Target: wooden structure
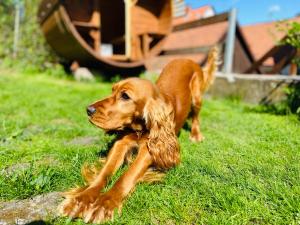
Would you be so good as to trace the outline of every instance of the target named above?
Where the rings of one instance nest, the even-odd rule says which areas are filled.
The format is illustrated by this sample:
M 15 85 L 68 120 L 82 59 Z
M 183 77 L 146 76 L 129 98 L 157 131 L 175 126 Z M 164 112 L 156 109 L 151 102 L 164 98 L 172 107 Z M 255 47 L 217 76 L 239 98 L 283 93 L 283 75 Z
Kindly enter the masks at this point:
M 88 1 L 78 0 L 43 0 L 39 6 L 38 16 L 41 28 L 48 42 L 57 53 L 70 62 L 77 60 L 81 65 L 99 67 L 113 71 L 123 72 L 129 72 L 143 67 L 145 59 L 160 52 L 166 36 L 171 32 L 172 20 L 172 0 L 162 0 L 158 1 L 152 0 L 92 0 Z
M 291 61 L 296 57 L 300 57 L 300 50 L 298 50 L 288 45 L 276 45 L 272 48 L 266 53 L 249 68 L 246 72 L 246 73 L 250 73 L 250 74 L 256 71 L 260 73 L 271 74 L 282 74 L 284 73 L 290 75 L 297 75 L 298 71 L 298 68 L 296 64 Z M 274 61 L 274 65 L 271 67 L 267 67 L 263 65 L 265 61 L 270 59 L 270 58 Z M 288 67 L 289 67 L 287 71 L 283 70 Z
M 259 23 L 251 25 L 247 25 L 242 27 L 242 31 L 255 60 L 254 64 L 249 67 L 246 71 L 246 73 L 251 73 L 274 74 L 290 75 L 294 75 L 300 72 L 299 68 L 293 63 L 293 59 L 295 56 L 299 57 L 300 53 L 298 49 L 298 53 L 294 47 L 288 46 L 280 45 L 286 37 L 285 36 L 288 29 L 291 23 L 300 23 L 300 17 L 296 16 L 283 21 L 274 21 Z

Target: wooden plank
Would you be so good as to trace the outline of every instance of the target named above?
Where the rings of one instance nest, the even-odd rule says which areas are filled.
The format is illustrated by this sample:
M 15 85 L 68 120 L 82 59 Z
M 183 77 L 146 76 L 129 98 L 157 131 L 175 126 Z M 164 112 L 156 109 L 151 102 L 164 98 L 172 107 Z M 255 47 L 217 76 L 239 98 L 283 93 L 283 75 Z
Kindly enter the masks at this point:
M 101 22 L 100 7 L 99 2 L 98 0 L 94 0 L 93 5 L 94 3 L 94 7 L 91 19 L 91 21 L 89 21 L 93 24 L 94 24 L 100 28 Z
M 72 23 L 76 26 L 81 27 L 85 27 L 90 28 L 99 29 L 99 25 L 94 24 L 90 22 L 75 21 L 72 21 Z
M 153 38 L 150 38 L 148 34 L 143 34 L 142 36 L 142 40 L 143 50 L 144 58 L 147 58 L 149 54 L 151 39 Z
M 125 54 L 127 58 L 131 58 L 132 56 L 132 40 L 131 33 L 132 35 L 131 22 L 131 0 L 126 0 L 124 1 L 125 5 Z
M 291 63 L 289 74 L 289 75 L 293 75 L 291 76 L 297 75 L 298 70 L 299 68 L 297 64 L 295 63 Z M 295 58 L 300 58 L 300 49 L 299 47 L 296 51 L 294 58 L 297 57 Z
M 271 71 L 270 74 L 279 74 L 280 72 L 288 62 L 292 60 L 294 56 L 294 53 L 292 52 L 287 53 L 283 58 L 281 58 L 279 62 L 277 62 Z
M 245 73 L 252 73 L 254 71 L 258 70 L 261 65 L 262 65 L 265 60 L 266 60 L 274 54 L 279 50 L 279 46 L 275 46 L 260 59 L 253 64 L 249 69 L 247 69 Z
M 184 48 L 170 49 L 162 51 L 161 55 L 174 55 L 189 54 L 193 54 L 202 53 L 206 54 L 213 46 L 201 46 L 197 47 Z
M 126 55 L 123 55 L 115 54 L 111 56 L 106 56 L 102 58 L 105 58 L 118 61 L 127 61 L 128 59 Z
M 101 38 L 100 33 L 98 29 L 96 30 L 92 29 L 89 33 L 92 38 L 93 38 L 94 44 L 94 48 L 97 53 L 101 52 L 100 51 L 100 44 L 101 40 L 100 40 Z
M 178 25 L 174 26 L 173 28 L 173 32 L 176 32 L 188 29 L 190 29 L 198 27 L 204 26 L 221 22 L 227 21 L 229 17 L 229 13 L 226 12 L 215 16 L 202 19 L 201 19 L 194 21 Z
M 296 75 L 297 75 L 298 68 L 297 64 L 293 63 L 291 63 L 289 71 L 289 75 L 295 76 Z
M 135 35 L 133 36 L 132 37 L 132 44 L 131 48 L 133 50 L 131 50 L 132 52 L 130 60 L 141 60 L 143 57 L 142 48 L 141 37 L 136 35 Z

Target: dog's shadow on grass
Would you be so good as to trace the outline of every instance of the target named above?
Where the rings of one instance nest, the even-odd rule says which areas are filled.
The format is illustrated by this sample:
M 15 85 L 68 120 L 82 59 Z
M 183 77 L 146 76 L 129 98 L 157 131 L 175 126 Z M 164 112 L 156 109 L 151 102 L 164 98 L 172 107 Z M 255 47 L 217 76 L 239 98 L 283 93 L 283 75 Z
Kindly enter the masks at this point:
M 187 120 L 186 121 L 183 126 L 182 129 L 186 131 L 190 131 L 191 129 L 191 121 Z
M 116 140 L 118 140 L 118 138 L 117 137 L 113 137 L 102 146 L 101 147 L 97 152 L 98 153 L 96 153 L 99 158 L 106 158 L 110 149 L 112 148 Z
M 27 225 L 50 225 L 51 223 L 43 221 L 44 220 L 36 220 L 38 221 L 34 221 L 24 224 Z
M 183 130 L 189 133 L 190 131 L 191 133 L 191 127 L 192 123 L 191 125 L 191 120 L 189 117 L 185 122 L 183 126 L 182 125 L 182 129 L 181 128 L 177 136 L 179 137 L 180 136 L 182 131 Z
M 111 131 L 105 134 L 108 136 L 107 140 L 105 144 L 101 146 L 97 153 L 97 156 L 101 158 L 106 158 L 110 150 L 113 146 L 116 141 L 120 139 L 129 132 L 127 131 L 123 131 L 119 132 L 113 131 Z

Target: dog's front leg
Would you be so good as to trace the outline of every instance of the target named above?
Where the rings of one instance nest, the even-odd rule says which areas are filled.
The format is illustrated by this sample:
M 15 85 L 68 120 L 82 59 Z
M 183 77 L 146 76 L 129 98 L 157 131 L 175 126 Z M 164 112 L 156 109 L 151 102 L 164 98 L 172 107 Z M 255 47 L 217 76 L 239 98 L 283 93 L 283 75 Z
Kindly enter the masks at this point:
M 86 210 L 88 210 L 89 206 L 96 200 L 100 193 L 107 183 L 107 180 L 117 171 L 119 167 L 123 164 L 126 153 L 132 149 L 133 147 L 137 146 L 137 138 L 135 134 L 125 136 L 116 142 L 110 151 L 103 167 L 95 179 L 91 182 L 89 186 L 71 189 L 70 191 L 65 193 L 66 198 L 62 203 L 60 207 L 60 211 L 62 215 L 72 217 L 72 218 L 81 217 Z
M 98 223 L 109 220 L 112 220 L 114 215 L 114 210 L 118 209 L 120 214 L 122 202 L 134 187 L 137 183 L 143 176 L 151 164 L 153 163 L 152 159 L 145 142 L 140 147 L 138 154 L 135 160 L 128 169 L 108 192 L 104 193 L 98 197 L 96 201 L 92 205 L 83 215 L 85 223 L 89 222 Z

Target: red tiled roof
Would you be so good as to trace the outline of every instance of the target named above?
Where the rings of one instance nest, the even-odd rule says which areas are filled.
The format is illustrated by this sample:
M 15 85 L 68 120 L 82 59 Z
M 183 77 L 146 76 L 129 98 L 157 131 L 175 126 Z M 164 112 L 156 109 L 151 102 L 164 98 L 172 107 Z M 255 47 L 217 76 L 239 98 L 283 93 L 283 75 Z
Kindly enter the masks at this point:
M 285 33 L 278 30 L 278 22 L 268 22 L 270 23 L 265 23 L 250 25 L 242 27 L 242 31 L 255 60 L 258 60 L 263 56 L 271 49 L 276 45 L 278 41 L 282 39 L 285 35 Z M 274 61 L 270 58 L 264 62 L 265 67 L 266 66 L 272 66 L 274 65 Z M 300 22 L 300 17 L 297 17 L 292 19 L 288 20 L 288 22 L 294 22 L 292 21 Z
M 206 18 L 206 17 L 215 15 L 215 12 L 212 6 L 208 5 L 207 5 L 194 9 L 193 9 L 190 7 L 186 7 L 186 15 L 184 16 L 178 17 L 174 19 L 173 20 L 173 25 L 177 25 L 182 24 L 188 22 L 194 21 L 202 18 Z
M 168 37 L 163 49 L 165 50 L 169 49 L 180 48 L 194 47 L 207 46 L 212 45 L 218 43 L 223 36 L 224 36 L 227 31 L 228 26 L 228 22 L 220 22 L 222 23 L 218 23 L 200 27 L 171 33 Z

